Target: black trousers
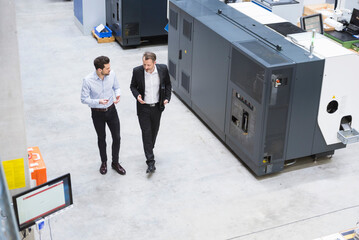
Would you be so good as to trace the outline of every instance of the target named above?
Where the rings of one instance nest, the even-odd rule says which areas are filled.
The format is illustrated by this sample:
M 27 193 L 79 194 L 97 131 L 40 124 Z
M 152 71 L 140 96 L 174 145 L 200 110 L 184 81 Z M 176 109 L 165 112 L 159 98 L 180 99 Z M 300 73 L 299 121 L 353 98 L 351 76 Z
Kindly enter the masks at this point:
M 142 138 L 144 151 L 146 158 L 146 162 L 148 165 L 156 163 L 155 162 L 153 150 L 156 140 L 160 124 L 160 121 L 162 112 L 157 103 L 155 106 L 151 107 L 150 105 L 144 104 L 139 106 L 138 118 L 142 133 Z
M 119 160 L 119 154 L 121 138 L 120 135 L 120 123 L 116 108 L 117 107 L 113 106 L 109 110 L 105 112 L 97 111 L 92 108 L 92 118 L 95 129 L 97 134 L 98 140 L 98 144 L 101 160 L 103 162 L 107 162 L 106 143 L 106 130 L 105 128 L 107 123 L 110 130 L 112 137 L 112 162 L 116 164 Z

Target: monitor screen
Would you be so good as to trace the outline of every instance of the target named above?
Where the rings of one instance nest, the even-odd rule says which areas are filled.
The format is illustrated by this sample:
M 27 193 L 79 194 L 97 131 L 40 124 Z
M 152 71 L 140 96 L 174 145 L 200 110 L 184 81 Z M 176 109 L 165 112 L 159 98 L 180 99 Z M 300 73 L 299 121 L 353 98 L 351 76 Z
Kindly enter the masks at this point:
M 351 18 L 350 23 L 359 27 L 359 10 L 354 8 L 352 14 Z
M 312 31 L 314 28 L 318 34 L 319 33 L 323 34 L 323 28 L 322 15 L 320 14 L 312 14 L 314 15 L 305 16 L 301 17 L 300 21 L 301 25 L 301 28 L 306 31 Z
M 69 173 L 62 176 L 35 187 L 13 196 L 13 204 L 18 225 L 20 231 L 34 225 L 37 221 L 50 215 L 73 204 L 71 182 L 70 175 Z

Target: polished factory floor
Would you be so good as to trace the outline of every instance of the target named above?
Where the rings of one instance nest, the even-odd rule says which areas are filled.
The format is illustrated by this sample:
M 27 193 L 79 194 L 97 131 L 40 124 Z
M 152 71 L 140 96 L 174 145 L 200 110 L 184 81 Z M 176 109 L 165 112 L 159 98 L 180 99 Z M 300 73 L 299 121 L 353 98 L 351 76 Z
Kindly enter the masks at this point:
M 16 0 L 16 16 L 19 46 L 22 87 L 25 110 L 27 146 L 39 146 L 47 167 L 48 180 L 66 173 L 71 172 L 74 207 L 50 219 L 52 238 L 64 240 L 108 240 L 113 239 L 136 240 L 170 240 L 283 239 L 300 240 L 313 239 L 354 227 L 359 219 L 359 178 L 358 143 L 337 151 L 331 159 L 324 158 L 314 162 L 309 158 L 302 159 L 280 173 L 260 178 L 255 177 L 175 95 L 163 114 L 155 152 L 157 163 L 157 172 L 151 176 L 145 175 L 146 168 L 141 139 L 141 134 L 135 110 L 135 100 L 129 90 L 132 68 L 141 64 L 141 57 L 144 51 L 152 51 L 158 54 L 158 63 L 167 63 L 167 45 L 144 46 L 125 50 L 116 42 L 100 44 L 90 35 L 84 36 L 74 23 L 73 2 L 58 0 Z M 122 91 L 121 100 L 117 107 L 121 122 L 121 142 L 120 161 L 127 171 L 127 176 L 121 176 L 111 169 L 103 177 L 99 172 L 100 162 L 95 131 L 93 127 L 89 108 L 80 102 L 82 78 L 94 70 L 93 59 L 100 55 L 110 56 L 112 67 L 118 77 Z M 50 229 L 46 225 L 41 239 L 49 239 Z M 110 155 L 111 138 L 108 133 L 108 150 Z

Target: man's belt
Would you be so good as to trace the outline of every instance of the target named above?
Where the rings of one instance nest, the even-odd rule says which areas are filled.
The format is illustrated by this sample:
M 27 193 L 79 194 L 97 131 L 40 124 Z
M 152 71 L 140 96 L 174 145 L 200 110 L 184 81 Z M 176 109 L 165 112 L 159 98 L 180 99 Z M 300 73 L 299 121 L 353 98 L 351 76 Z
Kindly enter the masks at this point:
M 158 106 L 159 102 L 151 104 L 144 104 L 150 107 L 153 107 Z
M 107 112 L 109 109 L 115 106 L 114 103 L 113 104 L 106 108 L 90 108 L 94 111 Z

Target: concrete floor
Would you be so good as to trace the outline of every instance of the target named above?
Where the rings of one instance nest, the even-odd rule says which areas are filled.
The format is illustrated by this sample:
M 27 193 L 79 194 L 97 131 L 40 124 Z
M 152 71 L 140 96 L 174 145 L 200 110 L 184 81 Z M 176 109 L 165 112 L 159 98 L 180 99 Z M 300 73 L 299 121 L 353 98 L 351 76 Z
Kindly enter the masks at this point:
M 123 50 L 117 42 L 100 44 L 90 36 L 83 36 L 74 23 L 73 2 L 58 0 L 16 0 L 16 13 L 20 58 L 21 75 L 24 100 L 27 146 L 39 146 L 47 166 L 48 180 L 70 172 L 72 180 L 74 207 L 51 218 L 52 239 L 78 240 L 82 239 L 91 240 L 124 239 L 138 240 L 147 239 L 164 240 L 205 239 L 210 240 L 239 239 L 243 240 L 262 239 L 289 239 L 293 240 L 312 239 L 354 227 L 359 218 L 359 194 L 358 187 L 359 177 L 358 144 L 337 151 L 331 159 L 322 159 L 315 163 L 309 158 L 301 159 L 296 165 L 289 167 L 280 173 L 260 178 L 255 177 L 175 95 L 164 112 L 155 153 L 157 161 L 157 172 L 150 177 L 145 174 L 146 167 L 142 146 L 140 130 L 135 110 L 135 100 L 129 90 L 132 68 L 140 64 L 142 53 L 148 50 L 157 53 L 159 63 L 167 63 L 167 45 L 161 45 L 140 47 L 133 49 Z M 121 134 L 122 138 L 120 161 L 127 171 L 127 176 L 120 176 L 111 169 L 103 177 L 99 172 L 100 162 L 95 131 L 92 125 L 89 107 L 80 103 L 81 79 L 94 69 L 92 60 L 99 55 L 110 56 L 112 68 L 117 74 L 122 90 L 121 100 L 117 107 L 121 122 Z M 49 239 L 49 231 L 46 226 L 41 239 Z M 108 146 L 111 140 L 108 133 Z

